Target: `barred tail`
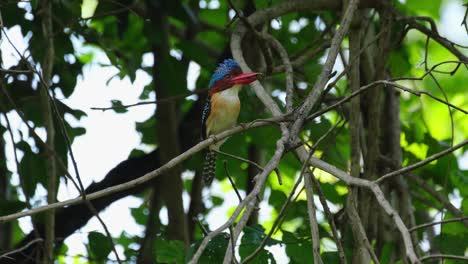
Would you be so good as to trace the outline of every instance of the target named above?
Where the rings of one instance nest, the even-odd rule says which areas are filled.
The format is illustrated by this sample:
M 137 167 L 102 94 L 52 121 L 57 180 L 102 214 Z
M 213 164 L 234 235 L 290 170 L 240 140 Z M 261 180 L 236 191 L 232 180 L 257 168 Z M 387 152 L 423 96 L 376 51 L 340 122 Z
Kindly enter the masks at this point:
M 203 178 L 206 186 L 210 186 L 215 176 L 216 162 L 217 153 L 209 149 L 205 157 L 205 160 L 203 168 Z

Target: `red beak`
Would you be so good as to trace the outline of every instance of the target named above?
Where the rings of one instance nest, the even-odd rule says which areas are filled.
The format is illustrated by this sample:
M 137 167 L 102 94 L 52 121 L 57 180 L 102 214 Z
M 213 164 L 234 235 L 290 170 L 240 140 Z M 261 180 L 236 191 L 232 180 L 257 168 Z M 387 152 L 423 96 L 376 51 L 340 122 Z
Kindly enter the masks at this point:
M 258 79 L 258 76 L 261 74 L 259 73 L 254 72 L 250 73 L 243 73 L 231 79 L 233 80 L 234 84 L 238 84 L 243 85 L 251 83 Z

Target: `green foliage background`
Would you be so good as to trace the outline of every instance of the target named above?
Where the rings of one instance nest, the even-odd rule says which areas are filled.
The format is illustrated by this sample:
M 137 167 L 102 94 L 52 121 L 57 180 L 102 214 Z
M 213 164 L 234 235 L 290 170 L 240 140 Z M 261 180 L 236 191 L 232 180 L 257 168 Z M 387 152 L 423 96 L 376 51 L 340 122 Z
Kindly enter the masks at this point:
M 53 70 L 58 80 L 51 84 L 51 89 L 67 98 L 73 93 L 84 66 L 92 62 L 95 51 L 103 51 L 119 72 L 114 78 L 135 80 L 137 69 L 152 75 L 152 67 L 142 67 L 142 56 L 153 51 L 154 46 L 162 37 L 159 29 L 142 17 L 142 13 L 159 5 L 160 1 L 136 1 L 136 8 L 130 11 L 120 7 L 130 5 L 132 1 L 99 1 L 91 18 L 82 17 L 82 10 L 92 9 L 93 1 L 70 1 L 60 0 L 53 3 L 55 28 L 55 62 Z M 200 75 L 196 82 L 197 89 L 205 88 L 230 39 L 229 10 L 226 1 L 202 1 L 165 1 L 170 27 L 170 49 L 179 53 L 180 57 L 172 56 L 161 65 L 160 72 L 171 86 L 170 97 L 188 93 L 186 78 L 190 61 L 201 65 Z M 424 95 L 419 97 L 401 92 L 400 102 L 402 165 L 406 166 L 422 160 L 468 138 L 468 116 Z M 27 209 L 23 197 L 33 198 L 36 207 L 42 201 L 36 194 L 39 185 L 46 186 L 46 167 L 41 155 L 44 151 L 31 135 L 22 135 L 15 145 L 21 154 L 18 171 L 25 186 L 8 182 L 8 199 L 0 200 L 0 216 Z M 431 39 L 426 49 L 426 36 L 412 29 L 400 44 L 396 38 L 386 66 L 393 77 L 419 77 L 435 64 L 459 59 Z M 460 157 L 468 151 L 467 146 L 415 170 L 414 174 L 454 203 L 464 215 L 468 215 L 468 170 L 460 168 Z M 295 12 L 273 20 L 270 33 L 281 42 L 292 57 L 302 50 L 320 46 L 323 29 L 320 20 L 332 21 L 340 18 L 335 11 Z M 238 248 L 241 259 L 245 259 L 259 244 L 270 229 L 297 178 L 301 165 L 291 153 L 284 157 L 279 166 L 284 182 L 279 186 L 273 173 L 269 180 L 264 201 L 271 208 L 270 219 L 247 228 Z M 281 245 L 292 263 L 311 263 L 312 257 L 305 193 L 301 192 L 291 204 L 280 227 L 266 245 Z M 2 73 L 2 81 L 18 108 L 10 104 L 4 95 L 0 96 L 0 115 L 20 110 L 35 129 L 44 126 L 38 98 L 38 80 L 31 74 L 16 74 L 13 70 L 27 70 L 25 62 L 20 61 Z M 421 81 L 404 81 L 405 85 L 417 91 L 426 91 L 439 98 L 444 98 L 459 108 L 468 109 L 468 71 L 466 66 L 449 63 L 436 68 L 452 74 L 433 72 L 434 78 L 426 77 Z M 37 10 L 37 0 L 19 4 L 8 1 L 0 6 L 5 29 L 19 26 L 28 45 L 27 60 L 37 66 L 42 60 L 43 40 Z M 223 151 L 243 157 L 248 156 L 248 147 L 253 145 L 262 151 L 260 163 L 264 163 L 274 153 L 276 140 L 280 135 L 278 130 L 267 127 L 236 134 L 224 144 Z M 181 241 L 168 239 L 165 226 L 161 224 L 160 231 L 154 245 L 156 249 L 154 259 L 162 263 L 183 263 L 190 258 L 203 235 L 199 227 L 195 231 L 195 238 L 187 249 Z M 348 128 L 345 122 L 332 136 L 318 145 L 317 154 L 324 160 L 348 172 L 350 156 Z M 429 242 L 443 254 L 465 255 L 468 249 L 468 230 L 461 222 L 446 224 Z M 441 204 L 415 182 L 409 181 L 408 189 L 413 196 L 412 208 L 418 224 L 426 222 L 440 212 Z M 407 0 L 404 4 L 397 1 L 393 3 L 402 15 L 427 15 L 439 23 L 443 6 L 455 3 L 464 9 L 460 1 L 429 1 Z M 322 58 L 327 53 L 323 50 L 300 68 L 295 79 L 298 90 L 294 103 L 299 104 L 313 85 L 322 68 Z M 344 207 L 347 193 L 346 185 L 325 172 L 317 170 L 315 174 L 326 198 L 335 213 Z M 112 246 L 103 233 L 91 232 L 88 236 L 88 256 L 72 256 L 76 263 L 104 263 L 111 255 Z M 339 112 L 330 112 L 306 126 L 302 137 L 312 145 L 340 119 Z M 250 89 L 241 92 L 242 109 L 239 121 L 246 122 L 270 116 Z M 338 255 L 332 239 L 330 226 L 324 217 L 319 217 L 323 259 L 325 263 L 338 263 Z M 124 232 L 113 241 L 124 249 L 124 259 L 136 263 L 141 236 Z M 220 263 L 226 250 L 228 233 L 223 233 L 212 240 L 201 263 Z M 156 147 L 161 140 L 155 132 L 155 120 L 152 116 L 147 121 L 136 124 L 135 129 L 141 136 L 141 143 Z M 247 163 L 230 160 L 228 164 L 231 175 L 235 176 L 237 187 L 244 191 L 247 187 Z M 272 92 L 277 102 L 282 104 L 278 94 L 284 91 L 284 74 L 276 74 L 262 81 Z M 233 193 L 220 159 L 217 168 L 217 176 L 223 192 Z M 72 109 L 58 100 L 61 118 L 68 113 L 78 120 L 86 116 L 82 109 Z M 146 225 L 148 211 L 144 203 L 141 207 L 131 209 L 137 224 Z M 178 115 L 182 119 L 196 103 L 188 98 L 177 101 Z M 226 197 L 206 197 L 206 204 L 212 204 L 201 217 L 202 223 L 212 209 L 222 206 Z M 56 151 L 63 161 L 67 161 L 67 150 L 64 137 L 56 133 Z M 18 226 L 18 221 L 13 221 L 11 240 L 12 247 L 27 236 Z M 388 255 L 395 250 L 396 242 L 383 245 L 379 257 L 382 263 L 392 263 Z M 251 263 L 276 263 L 270 250 L 264 249 Z M 338 97 L 350 94 L 346 79 L 341 79 L 331 94 Z M 183 170 L 200 171 L 201 156 L 197 155 L 183 164 Z M 65 123 L 70 140 L 86 133 L 86 128 Z M 254 0 L 254 4 L 259 9 L 274 5 L 282 1 Z M 349 261 L 353 247 L 351 237 L 345 236 L 343 243 Z M 67 247 L 63 245 L 56 253 L 59 263 L 66 263 Z M 149 84 L 139 97 L 145 101 L 153 91 L 153 84 Z M 74 48 L 72 38 L 83 42 L 86 52 Z M 426 229 L 419 229 L 416 236 L 421 240 L 428 241 Z M 6 170 L 6 160 L 0 160 L 6 178 L 11 179 L 13 172 Z M 4 138 L 8 137 L 6 123 L 2 121 L 0 131 Z M 190 193 L 192 180 L 184 181 L 185 190 Z M 449 219 L 455 216 L 444 210 L 443 219 Z M 404 26 L 398 20 L 394 26 L 396 32 Z M 140 149 L 132 151 L 132 156 L 144 155 Z M 125 115 L 125 108 L 115 108 L 116 113 Z M 122 102 L 114 100 L 112 106 L 122 106 Z M 378 26 L 378 17 L 368 21 Z M 302 22 L 307 21 L 297 30 L 293 26 Z M 142 192 L 138 197 L 147 198 L 148 193 Z M 57 177 L 64 177 L 64 171 L 59 171 Z M 463 263 L 448 259 L 445 263 Z M 244 1 L 235 1 L 240 6 L 244 6 Z M 189 37 L 190 29 L 197 33 Z M 232 213 L 232 208 L 226 212 L 226 217 Z M 324 214 L 319 206 L 319 216 Z M 466 49 L 458 47 L 467 55 Z M 41 221 L 41 214 L 35 221 Z

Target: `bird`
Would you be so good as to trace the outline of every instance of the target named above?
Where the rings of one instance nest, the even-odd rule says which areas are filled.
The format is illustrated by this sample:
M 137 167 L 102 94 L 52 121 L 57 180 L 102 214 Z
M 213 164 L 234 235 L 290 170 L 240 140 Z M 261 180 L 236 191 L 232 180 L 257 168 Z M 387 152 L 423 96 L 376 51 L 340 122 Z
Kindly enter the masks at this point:
M 242 86 L 253 82 L 257 80 L 260 73 L 253 72 L 243 73 L 238 63 L 232 59 L 225 59 L 215 70 L 209 82 L 209 90 L 202 115 L 202 139 L 207 139 L 209 136 L 218 134 L 236 125 L 240 110 L 240 102 L 238 94 Z M 217 152 L 226 139 L 223 139 L 209 146 L 205 158 L 202 175 L 206 186 L 210 186 L 215 176 Z

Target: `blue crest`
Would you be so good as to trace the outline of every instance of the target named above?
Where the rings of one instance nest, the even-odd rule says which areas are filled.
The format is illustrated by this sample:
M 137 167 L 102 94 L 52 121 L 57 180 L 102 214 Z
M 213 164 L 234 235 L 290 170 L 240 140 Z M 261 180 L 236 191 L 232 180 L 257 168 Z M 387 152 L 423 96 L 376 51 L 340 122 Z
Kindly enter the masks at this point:
M 234 69 L 236 68 L 240 68 L 239 64 L 234 60 L 232 59 L 227 59 L 218 65 L 218 66 L 215 71 L 210 80 L 209 87 L 210 88 L 211 88 L 213 84 L 217 81 L 221 79 Z

